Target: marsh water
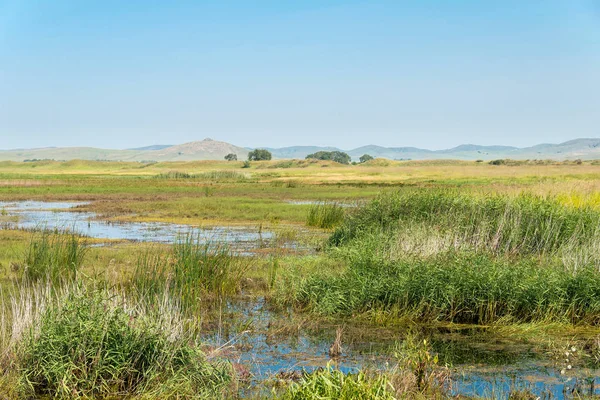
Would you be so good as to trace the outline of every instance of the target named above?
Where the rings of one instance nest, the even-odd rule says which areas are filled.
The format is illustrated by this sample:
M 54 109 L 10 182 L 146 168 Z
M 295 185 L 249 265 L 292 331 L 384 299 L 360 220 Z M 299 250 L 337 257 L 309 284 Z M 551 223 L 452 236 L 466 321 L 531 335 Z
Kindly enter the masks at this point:
M 556 364 L 532 345 L 516 341 L 505 341 L 481 328 L 456 328 L 406 327 L 371 329 L 367 326 L 352 326 L 345 322 L 339 325 L 333 322 L 316 327 L 290 327 L 288 321 L 293 320 L 293 315 L 271 311 L 264 299 L 229 303 L 226 308 L 230 314 L 225 319 L 223 326 L 240 326 L 240 320 L 244 328 L 237 329 L 221 328 L 205 336 L 205 340 L 217 347 L 224 346 L 229 349 L 224 352 L 230 360 L 249 369 L 253 382 L 257 384 L 267 379 L 299 371 L 309 371 L 327 367 L 328 363 L 345 372 L 355 372 L 361 369 L 384 370 L 393 366 L 396 360 L 393 355 L 395 346 L 411 331 L 417 329 L 430 338 L 433 349 L 439 356 L 440 364 L 448 364 L 453 374 L 452 392 L 458 395 L 506 398 L 508 391 L 516 389 L 528 389 L 542 398 L 555 399 L 570 399 L 575 392 L 600 395 L 600 371 L 587 369 L 573 370 L 565 375 L 560 374 L 561 366 Z M 342 342 L 343 354 L 333 360 L 328 356 L 328 350 L 335 337 L 336 329 L 341 326 L 345 329 Z
M 54 202 L 23 201 L 19 202 L 0 202 L 0 209 L 9 215 L 17 217 L 17 221 L 9 223 L 8 227 L 24 229 L 66 229 L 74 231 L 91 238 L 147 242 L 172 243 L 183 235 L 191 234 L 212 242 L 226 243 L 236 250 L 250 250 L 261 246 L 273 238 L 273 233 L 250 228 L 228 227 L 195 227 L 187 225 L 152 222 L 115 222 L 99 219 L 95 213 L 78 211 L 77 207 L 89 204 L 84 202 Z
M 342 342 L 343 350 L 342 356 L 330 361 L 328 350 L 340 325 L 333 323 L 317 327 L 304 327 L 302 323 L 290 327 L 294 315 L 272 311 L 263 298 L 253 298 L 223 304 L 223 321 L 203 337 L 212 346 L 225 348 L 223 354 L 230 360 L 247 368 L 253 382 L 258 383 L 282 373 L 289 373 L 326 367 L 330 362 L 342 371 L 351 372 L 363 368 L 384 369 L 394 364 L 393 346 L 406 335 L 409 328 L 386 328 L 381 330 L 368 327 L 345 326 Z M 419 327 L 432 341 L 433 348 L 439 354 L 441 362 L 450 365 L 454 373 L 453 393 L 471 396 L 491 396 L 503 399 L 511 388 L 528 388 L 542 398 L 562 399 L 571 397 L 576 389 L 600 395 L 600 371 L 585 369 L 573 370 L 561 375 L 561 366 L 525 342 L 508 342 L 488 333 L 482 329 L 438 329 Z M 202 228 L 175 224 L 140 222 L 113 223 L 99 219 L 95 213 L 78 211 L 76 207 L 88 204 L 79 202 L 48 202 L 23 201 L 19 202 L 0 202 L 0 212 L 13 218 L 5 227 L 27 229 L 71 229 L 92 238 L 171 243 L 183 234 L 192 233 L 214 242 L 226 243 L 244 251 L 259 248 L 274 237 L 274 233 L 250 228 L 228 227 Z

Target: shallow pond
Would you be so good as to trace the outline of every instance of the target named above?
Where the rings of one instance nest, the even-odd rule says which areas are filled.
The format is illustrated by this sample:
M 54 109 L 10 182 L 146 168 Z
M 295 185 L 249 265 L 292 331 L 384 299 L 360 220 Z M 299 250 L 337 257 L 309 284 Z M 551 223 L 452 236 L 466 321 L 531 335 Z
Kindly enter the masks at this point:
M 327 352 L 335 337 L 337 325 L 331 324 L 306 329 L 289 326 L 292 316 L 271 311 L 263 299 L 256 301 L 229 304 L 226 309 L 229 314 L 225 315 L 222 327 L 205 336 L 206 341 L 216 347 L 225 345 L 228 349 L 224 353 L 227 358 L 248 368 L 256 390 L 260 390 L 259 383 L 282 373 L 309 371 L 326 367 L 330 361 L 343 372 L 355 372 L 362 368 L 368 368 L 382 370 L 396 364 L 393 355 L 395 344 L 403 339 L 409 331 L 417 329 L 430 338 L 433 349 L 439 356 L 441 365 L 448 364 L 453 372 L 453 393 L 459 395 L 504 398 L 511 389 L 528 389 L 540 396 L 555 399 L 570 399 L 569 393 L 576 387 L 589 393 L 591 376 L 594 383 L 594 393 L 600 394 L 599 370 L 574 370 L 563 376 L 560 371 L 546 356 L 535 351 L 532 344 L 500 341 L 479 329 L 447 329 L 403 327 L 381 334 L 377 331 L 365 332 L 366 327 L 345 326 L 342 342 L 343 355 L 332 361 Z M 231 327 L 243 325 L 243 329 L 225 328 L 229 323 Z
M 80 202 L 48 202 L 22 201 L 20 202 L 0 202 L 0 209 L 9 215 L 18 217 L 18 222 L 8 223 L 8 227 L 23 229 L 69 229 L 91 238 L 124 240 L 148 242 L 173 243 L 180 237 L 187 234 L 198 236 L 207 241 L 231 244 L 233 248 L 247 250 L 259 248 L 275 237 L 272 232 L 255 229 L 235 227 L 219 227 L 203 228 L 186 225 L 151 222 L 126 222 L 120 223 L 98 220 L 96 213 L 76 211 L 76 207 L 87 204 Z

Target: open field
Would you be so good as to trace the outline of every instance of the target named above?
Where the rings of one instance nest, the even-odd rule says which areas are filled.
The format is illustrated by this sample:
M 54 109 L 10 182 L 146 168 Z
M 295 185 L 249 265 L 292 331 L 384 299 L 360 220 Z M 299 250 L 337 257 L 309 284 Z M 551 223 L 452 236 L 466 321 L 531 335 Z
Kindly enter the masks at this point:
M 600 363 L 600 166 L 593 162 L 510 162 L 504 165 L 457 161 L 401 162 L 375 159 L 363 165 L 345 166 L 331 162 L 280 160 L 254 163 L 244 169 L 241 162 L 181 162 L 139 163 L 78 161 L 0 162 L 0 281 L 2 292 L 0 398 L 279 398 L 286 399 L 499 398 L 529 399 L 548 394 L 549 398 L 586 398 L 598 393 Z

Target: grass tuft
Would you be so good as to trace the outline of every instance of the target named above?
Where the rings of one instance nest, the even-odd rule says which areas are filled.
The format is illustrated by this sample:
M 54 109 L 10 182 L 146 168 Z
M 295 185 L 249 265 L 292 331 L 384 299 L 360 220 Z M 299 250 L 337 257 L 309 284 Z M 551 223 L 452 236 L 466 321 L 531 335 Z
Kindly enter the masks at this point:
M 202 237 L 188 234 L 181 237 L 172 247 L 170 252 L 166 254 L 159 254 L 149 251 L 139 256 L 132 280 L 132 284 L 138 294 L 150 299 L 165 292 L 171 291 L 180 295 L 185 306 L 199 304 L 200 299 L 215 297 L 221 298 L 226 295 L 233 294 L 239 290 L 242 279 L 249 267 L 251 260 L 246 257 L 235 256 L 229 247 L 223 244 L 204 241 Z
M 106 292 L 92 292 L 75 290 L 68 293 L 67 297 L 47 308 L 36 325 L 32 326 L 18 353 L 17 362 L 22 395 L 39 398 L 47 396 L 60 399 L 140 396 L 146 398 L 194 398 L 219 397 L 232 380 L 229 365 L 216 362 L 209 362 L 199 348 L 195 338 L 184 330 L 174 328 L 172 318 L 175 311 L 171 308 L 153 314 L 128 303 L 122 298 Z
M 89 247 L 85 241 L 76 233 L 43 230 L 38 232 L 33 232 L 28 246 L 23 257 L 23 271 L 26 278 L 32 281 L 36 281 L 42 279 L 50 279 L 54 282 L 62 280 L 71 280 L 75 279 L 78 271 L 81 267 Z
M 330 229 L 334 228 L 341 223 L 344 219 L 345 212 L 343 207 L 336 203 L 323 202 L 311 205 L 306 220 L 306 225 L 326 229 Z

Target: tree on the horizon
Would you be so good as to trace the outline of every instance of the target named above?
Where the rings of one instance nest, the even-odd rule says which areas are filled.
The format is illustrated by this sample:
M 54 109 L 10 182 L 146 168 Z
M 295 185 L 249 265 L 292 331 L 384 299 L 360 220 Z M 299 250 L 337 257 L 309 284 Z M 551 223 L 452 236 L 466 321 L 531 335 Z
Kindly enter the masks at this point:
M 237 155 L 233 153 L 228 153 L 224 158 L 225 160 L 230 161 L 237 161 L 238 159 Z
M 374 159 L 374 157 L 368 154 L 363 154 L 359 159 L 360 163 L 364 163 Z
M 265 149 L 256 149 L 254 150 L 249 152 L 248 156 L 248 160 L 251 161 L 262 161 L 271 160 L 272 158 L 272 153 Z
M 319 151 L 312 154 L 307 155 L 306 158 L 307 159 L 328 160 L 343 164 L 350 164 L 351 158 L 347 153 L 339 151 Z

